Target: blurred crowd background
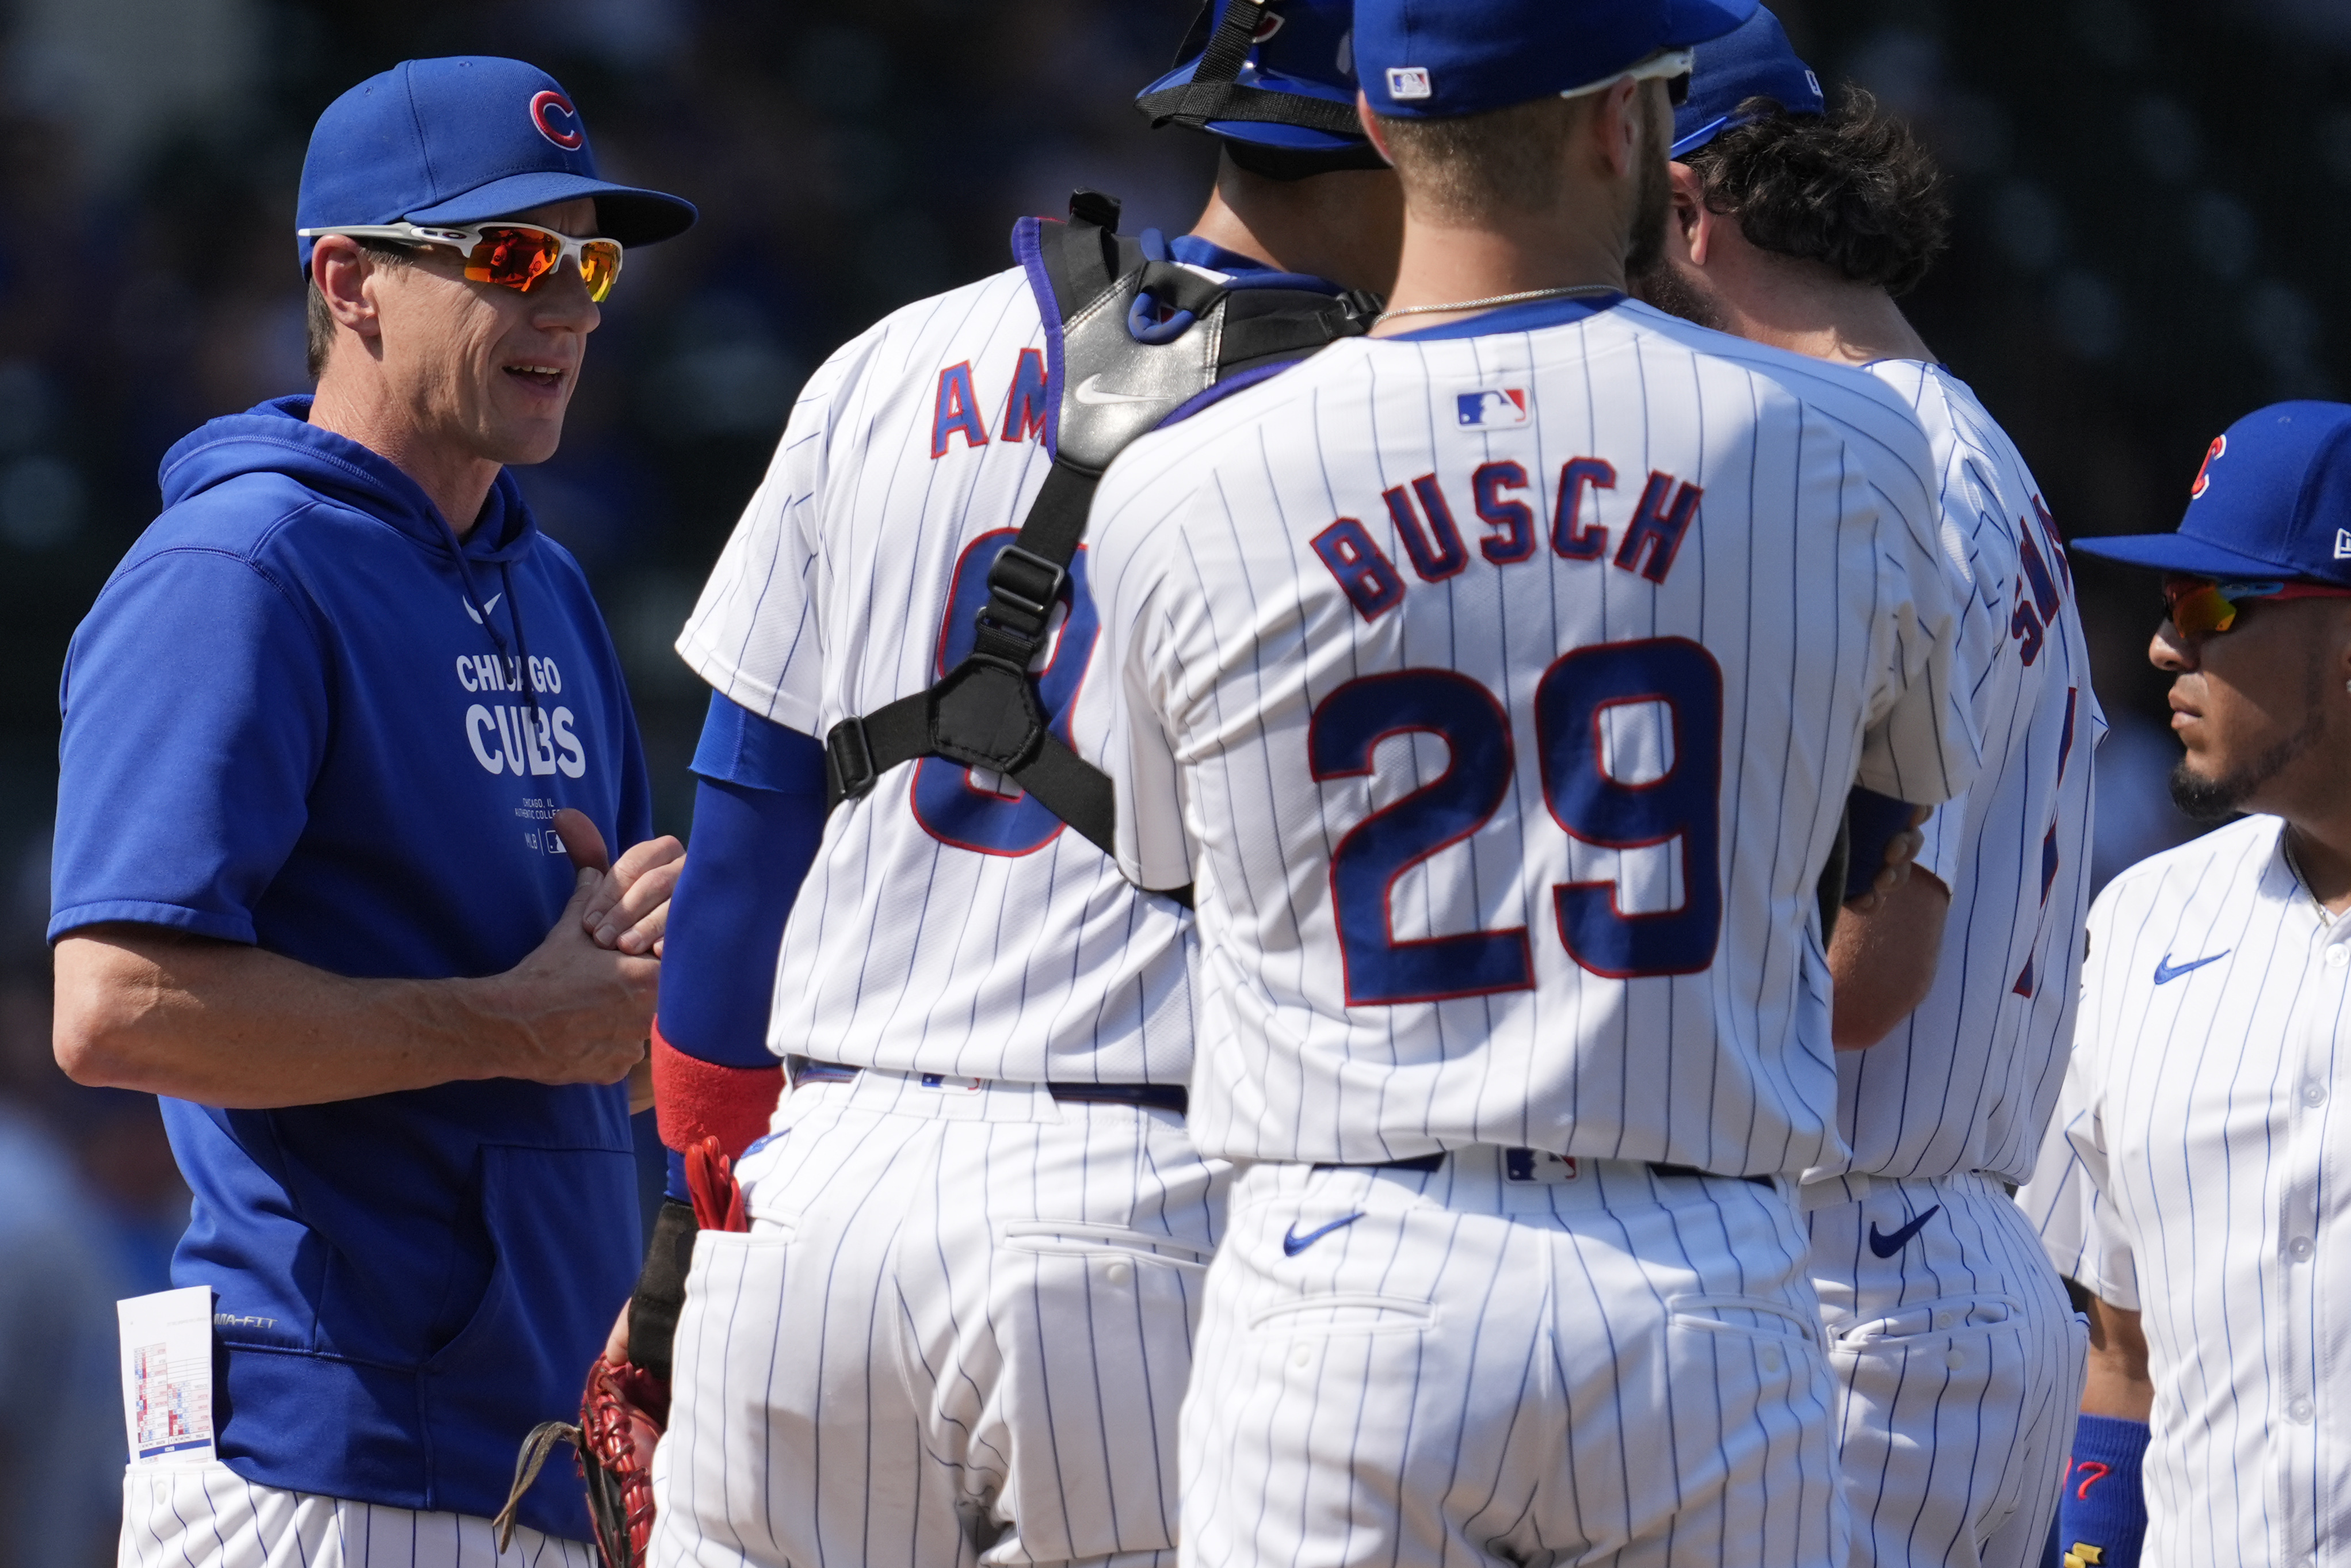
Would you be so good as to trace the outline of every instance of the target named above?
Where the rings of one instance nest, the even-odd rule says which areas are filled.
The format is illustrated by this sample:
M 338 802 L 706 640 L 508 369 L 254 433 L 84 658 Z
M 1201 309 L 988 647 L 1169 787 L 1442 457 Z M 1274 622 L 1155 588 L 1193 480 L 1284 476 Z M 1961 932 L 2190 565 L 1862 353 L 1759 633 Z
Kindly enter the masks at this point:
M 705 697 L 668 647 L 811 367 L 892 307 L 1003 266 L 1013 217 L 1061 211 L 1076 184 L 1123 195 L 1130 228 L 1184 229 L 1206 193 L 1214 153 L 1187 132 L 1149 132 L 1127 99 L 1167 63 L 1197 0 L 414 0 L 381 7 L 300 0 L 0 0 L 0 1310 L 14 1328 L 0 1385 L 0 1563 L 73 1568 L 111 1561 L 121 1450 L 111 1300 L 160 1287 L 187 1207 L 150 1098 L 75 1088 L 50 1061 L 46 919 L 59 666 L 68 635 L 116 559 L 153 515 L 160 455 L 201 421 L 306 386 L 291 210 L 308 127 L 339 91 L 405 57 L 514 54 L 553 70 L 580 106 L 607 175 L 690 195 L 704 221 L 680 242 L 634 254 L 597 336 L 559 457 L 521 476 L 545 525 L 586 563 L 627 661 L 669 831 L 689 831 L 688 759 Z M 2351 318 L 2338 277 L 2351 238 L 2351 5 L 2343 0 L 1781 0 L 1775 7 L 1829 86 L 1857 81 L 1921 127 L 1949 173 L 1959 217 L 1953 250 L 1909 303 L 1926 337 L 2015 434 L 2068 536 L 2172 527 L 2210 436 L 2266 401 L 2351 394 Z M 2168 804 L 2162 683 L 2142 658 L 2158 605 L 2148 580 L 2075 561 L 2110 735 L 2099 757 L 2098 878 L 2192 832 Z

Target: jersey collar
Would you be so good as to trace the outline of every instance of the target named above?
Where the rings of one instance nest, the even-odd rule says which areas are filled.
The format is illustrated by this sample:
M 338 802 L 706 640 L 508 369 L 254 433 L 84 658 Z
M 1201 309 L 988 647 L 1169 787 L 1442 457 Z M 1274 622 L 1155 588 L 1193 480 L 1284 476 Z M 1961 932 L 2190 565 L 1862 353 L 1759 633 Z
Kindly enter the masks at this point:
M 1408 330 L 1384 340 L 1388 341 L 1427 341 L 1480 337 L 1530 331 L 1580 320 L 1623 303 L 1626 296 L 1613 293 L 1606 297 L 1541 300 L 1491 309 L 1462 320 Z

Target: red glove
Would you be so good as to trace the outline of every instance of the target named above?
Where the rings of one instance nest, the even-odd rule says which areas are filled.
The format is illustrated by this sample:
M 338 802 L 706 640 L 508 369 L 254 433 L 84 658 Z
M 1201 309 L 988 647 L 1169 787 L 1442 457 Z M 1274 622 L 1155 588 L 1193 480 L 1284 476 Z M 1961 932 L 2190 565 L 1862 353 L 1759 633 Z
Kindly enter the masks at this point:
M 638 1568 L 644 1563 L 655 1513 L 650 1475 L 654 1450 L 666 1427 L 670 1406 L 670 1382 L 631 1362 L 616 1364 L 600 1355 L 590 1367 L 578 1425 L 550 1420 L 533 1429 L 524 1445 L 508 1500 L 495 1521 L 501 1552 L 510 1542 L 518 1505 L 558 1442 L 574 1444 L 597 1542 L 607 1568 Z M 686 1152 L 686 1168 L 695 1224 L 703 1229 L 747 1230 L 744 1197 L 716 1136 L 705 1136 Z M 681 1239 L 690 1245 L 690 1232 L 674 1231 L 666 1220 L 656 1244 L 682 1253 Z M 642 1325 L 632 1306 L 632 1353 L 639 1355 L 637 1331 Z M 674 1329 L 677 1302 L 669 1301 L 666 1323 Z M 653 1346 L 666 1367 L 668 1345 Z M 677 1290 L 682 1296 L 683 1270 L 677 1275 Z

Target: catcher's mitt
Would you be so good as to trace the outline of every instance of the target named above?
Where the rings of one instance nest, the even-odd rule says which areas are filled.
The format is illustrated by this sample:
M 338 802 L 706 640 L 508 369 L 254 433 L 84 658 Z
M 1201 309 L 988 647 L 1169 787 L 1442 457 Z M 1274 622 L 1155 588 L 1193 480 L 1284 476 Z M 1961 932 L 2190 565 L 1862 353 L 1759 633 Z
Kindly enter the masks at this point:
M 607 1568 L 635 1568 L 643 1562 L 654 1518 L 650 1464 L 666 1422 L 670 1396 L 666 1384 L 632 1364 L 615 1365 L 599 1356 L 590 1369 L 578 1425 L 559 1421 L 543 1422 L 530 1433 L 521 1452 L 510 1497 L 495 1521 L 501 1552 L 509 1545 L 519 1503 L 557 1445 L 569 1441 L 575 1448 L 597 1543 Z
M 691 1206 L 666 1203 L 631 1312 L 630 1361 L 616 1364 L 599 1355 L 589 1371 L 578 1425 L 550 1420 L 534 1428 L 524 1442 L 507 1501 L 494 1521 L 501 1553 L 511 1541 L 517 1508 L 556 1446 L 568 1441 L 575 1447 L 597 1543 L 607 1568 L 637 1568 L 644 1562 L 654 1517 L 650 1469 L 655 1448 L 665 1428 L 670 1406 L 670 1341 L 683 1293 L 685 1267 L 695 1228 L 747 1229 L 741 1191 L 715 1138 L 705 1138 L 686 1155 Z

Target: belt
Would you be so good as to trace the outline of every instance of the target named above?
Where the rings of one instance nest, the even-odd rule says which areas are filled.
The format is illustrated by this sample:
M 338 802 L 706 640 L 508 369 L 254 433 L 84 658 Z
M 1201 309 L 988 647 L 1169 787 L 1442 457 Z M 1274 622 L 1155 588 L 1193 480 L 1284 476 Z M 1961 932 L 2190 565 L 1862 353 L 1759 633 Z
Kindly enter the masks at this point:
M 1336 1162 L 1315 1163 L 1313 1170 L 1345 1169 L 1395 1170 L 1428 1174 L 1439 1169 L 1450 1150 L 1391 1161 L 1365 1163 Z M 1740 1180 L 1764 1186 L 1773 1186 L 1775 1179 L 1768 1176 L 1708 1172 L 1690 1166 L 1650 1161 L 1647 1166 L 1654 1176 L 1675 1177 L 1713 1177 Z M 1505 1155 L 1515 1153 L 1531 1155 L 1541 1151 L 1513 1148 L 1504 1150 Z
M 1062 1082 L 1048 1082 L 1044 1086 L 1055 1103 L 1120 1104 L 1167 1112 L 1181 1116 L 1187 1113 L 1188 1095 L 1182 1085 L 1116 1083 Z M 795 1083 L 853 1081 L 862 1070 L 857 1066 L 791 1057 L 791 1080 Z M 920 1074 L 928 1084 L 946 1081 L 942 1074 Z

